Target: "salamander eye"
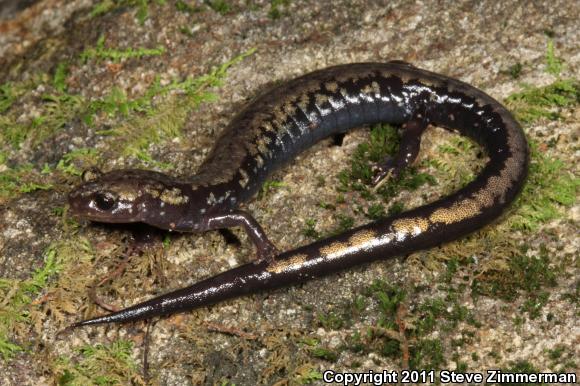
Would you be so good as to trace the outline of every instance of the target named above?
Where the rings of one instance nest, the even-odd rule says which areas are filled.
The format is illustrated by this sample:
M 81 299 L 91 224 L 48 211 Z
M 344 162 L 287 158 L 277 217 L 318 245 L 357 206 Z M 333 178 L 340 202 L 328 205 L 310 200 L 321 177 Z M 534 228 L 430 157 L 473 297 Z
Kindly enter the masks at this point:
M 100 194 L 100 193 L 95 196 L 94 201 L 97 208 L 104 211 L 110 210 L 114 206 L 115 202 L 115 199 L 112 195 L 108 194 Z

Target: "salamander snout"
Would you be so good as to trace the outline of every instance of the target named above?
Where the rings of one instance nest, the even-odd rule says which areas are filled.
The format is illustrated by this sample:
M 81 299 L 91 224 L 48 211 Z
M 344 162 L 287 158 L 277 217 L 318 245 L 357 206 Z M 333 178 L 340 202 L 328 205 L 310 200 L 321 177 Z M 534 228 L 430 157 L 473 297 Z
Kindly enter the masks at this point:
M 117 192 L 105 190 L 93 183 L 86 183 L 71 191 L 68 198 L 71 213 L 75 216 L 95 221 L 106 222 L 130 222 L 139 221 L 134 210 L 134 200 L 130 197 L 122 197 Z
M 139 203 L 143 193 L 142 187 L 132 179 L 128 178 L 120 178 L 116 172 L 115 174 L 109 174 L 99 175 L 96 177 L 90 178 L 71 191 L 68 196 L 68 201 L 72 215 L 78 217 L 94 221 L 110 223 L 125 223 L 141 221 L 139 207 Z

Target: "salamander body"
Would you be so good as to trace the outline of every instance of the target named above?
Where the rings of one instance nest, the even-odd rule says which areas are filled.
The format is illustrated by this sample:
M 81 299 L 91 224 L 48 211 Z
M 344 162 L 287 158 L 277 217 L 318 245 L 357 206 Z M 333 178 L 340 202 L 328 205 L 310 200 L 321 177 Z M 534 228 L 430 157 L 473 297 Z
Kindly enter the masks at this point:
M 483 92 L 460 81 L 397 61 L 385 63 L 363 63 L 335 66 L 310 73 L 277 86 L 257 97 L 232 120 L 195 176 L 186 180 L 178 180 L 160 173 L 140 170 L 119 170 L 104 174 L 89 173 L 85 182 L 70 193 L 69 200 L 72 213 L 99 222 L 143 222 L 160 228 L 186 232 L 195 232 L 234 226 L 243 226 L 257 247 L 258 261 L 243 265 L 184 288 L 107 315 L 76 323 L 73 327 L 112 322 L 126 322 L 193 309 L 233 297 L 297 283 L 360 264 L 416 251 L 456 239 L 481 227 L 499 216 L 514 199 L 523 186 L 528 168 L 528 146 L 520 125 L 501 104 Z M 280 254 L 252 216 L 239 209 L 239 205 L 252 197 L 271 173 L 323 138 L 354 128 L 380 122 L 402 125 L 402 140 L 398 154 L 377 167 L 377 182 L 388 174 L 396 175 L 416 158 L 423 130 L 430 124 L 450 129 L 477 142 L 488 155 L 489 160 L 479 175 L 461 190 L 434 202 Z

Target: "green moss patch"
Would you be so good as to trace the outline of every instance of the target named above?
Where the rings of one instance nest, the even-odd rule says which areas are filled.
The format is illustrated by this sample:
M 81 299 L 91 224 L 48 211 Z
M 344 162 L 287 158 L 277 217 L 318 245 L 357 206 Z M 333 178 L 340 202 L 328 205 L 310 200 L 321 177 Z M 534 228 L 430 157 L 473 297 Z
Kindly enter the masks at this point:
M 60 357 L 54 365 L 54 371 L 59 385 L 67 386 L 88 385 L 121 385 L 125 384 L 138 385 L 146 385 L 145 381 L 139 373 L 138 367 L 132 356 L 133 346 L 132 342 L 125 340 L 118 340 L 106 345 L 99 344 L 92 346 L 87 345 L 77 349 L 81 357 L 72 359 L 64 357 Z
M 49 280 L 62 269 L 62 262 L 60 257 L 57 253 L 55 246 L 48 248 L 44 255 L 44 265 L 36 270 L 29 279 L 23 280 L 0 278 L 0 298 L 3 300 L 0 303 L 0 355 L 4 360 L 8 360 L 16 353 L 25 349 L 24 345 L 28 345 L 27 340 L 23 339 L 21 343 L 13 341 L 11 337 L 18 336 L 23 337 L 28 331 L 28 327 L 31 322 L 31 308 L 34 298 L 43 291 Z
M 181 130 L 190 112 L 202 103 L 215 100 L 217 96 L 210 90 L 221 85 L 230 67 L 255 51 L 251 50 L 215 68 L 210 73 L 197 77 L 173 81 L 163 86 L 157 78 L 140 97 L 129 98 L 121 88 L 114 88 L 104 97 L 91 101 L 68 92 L 66 82 L 69 67 L 67 63 L 58 63 L 53 75 L 43 74 L 23 83 L 7 83 L 0 86 L 0 145 L 0 167 L 7 162 L 25 145 L 35 146 L 53 136 L 76 117 L 83 117 L 86 124 L 93 125 L 95 117 L 102 116 L 119 123 L 114 129 L 98 132 L 102 136 L 110 137 L 106 148 L 109 156 L 123 155 L 137 158 L 146 164 L 169 169 L 170 164 L 156 161 L 147 151 L 151 143 L 160 143 L 181 135 Z M 62 183 L 61 176 L 79 176 L 82 168 L 96 165 L 101 155 L 96 149 L 78 149 L 63 156 L 54 168 L 45 164 L 41 168 L 30 164 L 11 167 L 5 166 L 0 169 L 0 203 L 13 198 L 19 194 L 39 190 L 46 190 Z M 27 120 L 20 119 L 22 103 L 38 103 L 39 113 Z M 148 53 L 133 49 L 126 57 L 140 57 Z M 95 57 L 106 57 L 99 54 L 105 41 L 101 39 L 95 50 Z
M 456 297 L 419 299 L 423 291 L 420 287 L 406 289 L 377 279 L 350 303 L 340 307 L 340 311 L 317 315 L 320 326 L 327 330 L 348 330 L 344 344 L 333 350 L 326 349 L 323 343 L 316 340 L 309 343 L 309 350 L 311 356 L 333 362 L 337 360 L 340 353 L 345 350 L 354 352 L 359 355 L 373 353 L 399 361 L 401 366 L 416 369 L 442 369 L 450 359 L 445 350 L 455 350 L 472 341 L 473 326 L 477 324 L 471 311 L 460 305 Z M 459 332 L 463 335 L 463 339 L 456 342 L 448 337 Z M 430 335 L 438 330 L 440 339 L 435 339 Z M 372 320 L 364 323 L 360 326 L 361 320 Z
M 150 8 L 151 4 L 163 5 L 166 4 L 166 0 L 104 0 L 94 5 L 88 16 L 92 18 L 101 16 L 113 11 L 116 9 L 123 7 L 131 7 L 136 8 L 136 17 L 140 25 L 143 25 L 145 21 L 149 18 Z
M 552 266 L 547 252 L 544 248 L 539 256 L 528 256 L 524 250 L 509 260 L 507 269 L 490 269 L 484 272 L 473 281 L 472 288 L 474 296 L 486 295 L 503 299 L 509 302 L 514 302 L 520 295 L 525 295 L 525 299 L 520 306 L 520 310 L 528 314 L 531 319 L 537 318 L 540 314 L 543 307 L 548 302 L 550 294 L 546 289 L 556 286 L 559 269 Z
M 414 190 L 427 183 L 436 183 L 429 175 L 417 172 L 417 170 L 412 167 L 405 169 L 397 180 L 390 180 L 375 190 L 371 183 L 374 173 L 372 169 L 373 165 L 381 162 L 387 157 L 394 157 L 399 146 L 400 140 L 397 128 L 385 124 L 372 127 L 370 138 L 368 142 L 361 143 L 357 148 L 352 158 L 350 167 L 344 170 L 339 173 L 339 180 L 340 184 L 339 191 L 356 191 L 360 193 L 363 198 L 370 201 L 379 200 L 383 202 L 388 202 L 402 190 Z
M 55 86 L 49 83 L 39 83 L 46 91 L 41 93 L 37 91 L 32 95 L 29 90 L 28 94 L 22 93 L 20 98 L 26 98 L 28 103 L 33 103 L 37 105 L 38 113 L 34 115 L 29 115 L 28 119 L 23 120 L 19 117 L 22 112 L 15 108 L 16 101 L 5 100 L 5 112 L 0 118 L 0 146 L 7 150 L 8 146 L 17 150 L 27 140 L 31 146 L 36 146 L 53 135 L 59 130 L 83 109 L 83 97 L 69 94 L 63 91 L 59 91 Z M 26 83 L 18 86 L 22 89 L 27 87 Z M 48 77 L 43 75 L 42 80 L 48 81 Z M 59 82 L 58 87 L 63 87 Z
M 564 207 L 568 207 L 574 204 L 580 184 L 580 179 L 569 171 L 564 162 L 548 155 L 543 151 L 539 151 L 536 141 L 530 141 L 531 157 L 528 179 L 521 195 L 516 201 L 513 212 L 507 219 L 506 223 L 511 229 L 535 232 L 539 226 L 562 215 Z
M 25 165 L 13 169 L 8 167 L 4 171 L 0 172 L 0 204 L 14 197 L 19 194 L 32 192 L 38 190 L 45 190 L 52 189 L 53 185 L 51 183 L 47 183 L 46 180 L 38 171 L 34 170 L 32 165 Z
M 130 47 L 122 50 L 119 49 L 105 48 L 105 35 L 100 35 L 95 48 L 88 48 L 80 54 L 80 59 L 85 62 L 90 59 L 105 60 L 109 60 L 115 62 L 135 58 L 139 59 L 144 57 L 159 56 L 165 53 L 165 48 L 161 46 L 154 48 L 134 48 Z
M 316 220 L 307 218 L 303 230 L 303 234 L 314 239 L 320 239 L 339 234 L 352 228 L 357 221 L 351 216 L 336 212 L 336 207 L 345 202 L 345 195 L 349 192 L 357 192 L 364 202 L 354 204 L 354 212 L 372 220 L 376 220 L 383 217 L 404 211 L 404 204 L 392 199 L 403 190 L 415 190 L 426 184 L 435 184 L 435 179 L 428 174 L 420 173 L 413 167 L 406 169 L 397 180 L 390 180 L 376 188 L 372 185 L 372 178 L 374 174 L 372 168 L 375 163 L 381 162 L 387 157 L 395 155 L 400 139 L 395 127 L 388 125 L 378 125 L 372 128 L 369 140 L 359 145 L 355 151 L 348 168 L 338 174 L 339 184 L 337 188 L 338 192 L 335 203 L 320 202 L 319 206 L 332 212 L 332 216 L 336 224 L 333 229 L 323 232 L 316 231 Z M 325 181 L 322 177 L 319 184 L 324 185 Z
M 270 9 L 268 12 L 268 16 L 272 19 L 277 19 L 281 18 L 284 14 L 284 8 L 288 6 L 290 4 L 290 0 L 270 0 Z
M 221 86 L 229 68 L 254 52 L 254 50 L 250 50 L 215 68 L 209 73 L 205 75 L 180 81 L 176 80 L 162 87 L 158 79 L 148 88 L 143 97 L 130 101 L 121 93 L 116 98 L 102 100 L 95 109 L 113 114 L 129 115 L 133 111 L 139 113 L 133 115 L 118 127 L 102 134 L 113 137 L 110 141 L 109 151 L 118 152 L 126 156 L 132 156 L 145 161 L 150 161 L 151 157 L 146 153 L 150 144 L 163 142 L 173 138 L 181 136 L 181 130 L 190 112 L 202 103 L 213 101 L 217 98 L 210 88 Z M 151 101 L 154 96 L 161 99 L 155 104 Z
M 558 76 L 563 69 L 564 65 L 562 60 L 556 56 L 554 44 L 552 39 L 549 39 L 547 43 L 546 53 L 545 57 L 546 63 L 546 72 L 547 72 L 553 75 Z
M 561 119 L 561 109 L 570 107 L 576 105 L 580 102 L 580 84 L 577 80 L 569 79 L 562 79 L 544 87 L 525 87 L 523 91 L 511 95 L 505 99 L 506 106 L 513 112 L 518 120 L 523 123 L 533 123 L 540 119 L 557 120 Z

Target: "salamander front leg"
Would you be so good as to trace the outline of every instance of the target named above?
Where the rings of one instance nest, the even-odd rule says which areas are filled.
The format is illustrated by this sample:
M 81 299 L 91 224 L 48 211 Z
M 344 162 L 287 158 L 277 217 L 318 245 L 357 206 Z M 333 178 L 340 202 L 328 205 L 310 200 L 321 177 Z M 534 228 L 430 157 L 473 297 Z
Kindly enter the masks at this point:
M 404 169 L 414 162 L 419 152 L 421 137 L 424 131 L 428 126 L 428 122 L 423 115 L 418 115 L 403 125 L 403 132 L 400 145 L 397 154 L 393 157 L 388 157 L 374 167 L 375 173 L 372 182 L 377 187 L 381 181 L 390 174 L 392 178 L 397 178 Z
M 224 214 L 208 215 L 204 220 L 204 230 L 212 230 L 239 226 L 243 227 L 250 238 L 256 247 L 258 261 L 266 260 L 270 262 L 274 261 L 275 256 L 279 254 L 278 250 L 274 245 L 267 237 L 264 231 L 257 221 L 248 213 L 240 210 L 236 210 Z

